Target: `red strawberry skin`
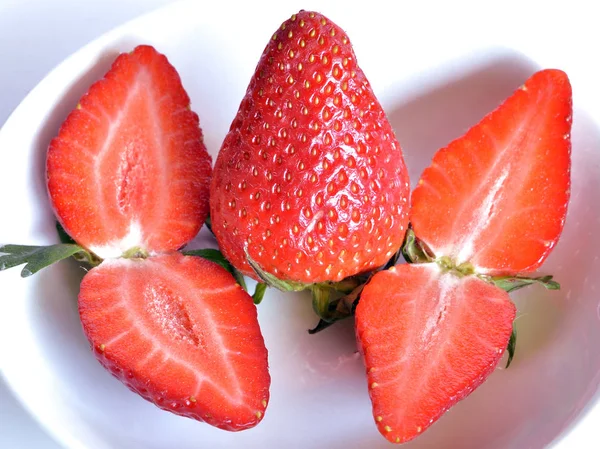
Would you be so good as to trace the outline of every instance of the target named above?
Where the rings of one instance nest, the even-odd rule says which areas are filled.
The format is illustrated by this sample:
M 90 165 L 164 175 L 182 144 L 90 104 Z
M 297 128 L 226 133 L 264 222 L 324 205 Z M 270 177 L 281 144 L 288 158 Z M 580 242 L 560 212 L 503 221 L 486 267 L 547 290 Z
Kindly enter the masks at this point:
M 418 436 L 442 415 L 446 410 L 469 394 L 489 376 L 501 358 L 509 340 L 516 311 L 506 292 L 473 276 L 459 277 L 450 273 L 443 273 L 437 264 L 400 265 L 376 274 L 363 290 L 355 315 L 357 338 L 366 364 L 370 396 L 373 404 L 373 411 L 378 430 L 390 441 L 396 443 L 406 442 Z
M 239 431 L 255 426 L 263 417 L 269 398 L 270 377 L 268 371 L 267 353 L 257 320 L 257 312 L 250 296 L 239 286 L 228 272 L 216 264 L 203 259 L 172 253 L 143 260 L 110 259 L 87 273 L 82 282 L 79 297 L 79 309 L 83 328 L 100 363 L 132 390 L 163 409 L 231 431 Z
M 551 69 L 536 73 L 495 111 L 491 113 L 462 137 L 454 141 L 436 154 L 430 167 L 425 170 L 412 196 L 411 222 L 418 237 L 427 243 L 437 256 L 450 256 L 456 264 L 470 261 L 479 273 L 492 274 L 513 274 L 533 271 L 539 268 L 559 239 L 565 221 L 570 191 L 570 138 L 572 115 L 572 96 L 570 83 L 565 72 Z
M 47 182 L 50 198 L 57 216 L 64 228 L 78 243 L 95 252 L 101 257 L 116 257 L 135 246 L 149 253 L 176 250 L 196 235 L 208 214 L 208 197 L 211 169 L 211 159 L 204 146 L 198 116 L 190 110 L 190 100 L 183 87 L 178 74 L 165 56 L 148 46 L 139 46 L 133 52 L 119 55 L 104 78 L 92 85 L 63 124 L 56 138 L 51 142 L 47 155 Z
M 302 11 L 282 24 L 266 47 L 216 161 L 211 188 L 211 216 L 214 232 L 226 257 L 245 274 L 255 276 L 246 259 L 245 250 L 262 269 L 280 279 L 306 283 L 338 280 L 383 265 L 400 246 L 407 226 L 409 182 L 400 146 L 382 108 L 358 64 L 349 39 L 342 29 L 321 14 Z

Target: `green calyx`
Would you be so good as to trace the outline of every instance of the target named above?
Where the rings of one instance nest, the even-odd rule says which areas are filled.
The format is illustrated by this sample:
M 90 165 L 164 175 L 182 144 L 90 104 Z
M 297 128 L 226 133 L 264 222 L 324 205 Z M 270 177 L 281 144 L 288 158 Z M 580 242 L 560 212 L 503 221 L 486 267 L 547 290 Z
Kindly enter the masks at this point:
M 321 321 L 314 329 L 309 330 L 309 334 L 315 333 L 326 328 L 335 322 L 353 315 L 361 291 L 372 274 L 348 277 L 338 282 L 326 282 L 310 284 L 280 279 L 265 270 L 251 257 L 246 249 L 246 259 L 262 283 L 257 285 L 257 290 L 253 296 L 255 303 L 261 302 L 263 287 L 272 287 L 284 292 L 296 292 L 308 290 L 312 293 L 313 309 Z M 395 255 L 394 260 L 399 256 Z
M 471 263 L 467 261 L 458 263 L 449 256 L 442 256 L 435 258 L 424 243 L 419 240 L 411 229 L 409 229 L 401 252 L 404 256 L 408 263 L 437 263 L 443 272 L 450 273 L 458 277 L 470 276 L 473 275 L 504 290 L 508 293 L 534 284 L 538 284 L 550 290 L 556 290 L 560 289 L 560 284 L 553 280 L 553 276 L 549 275 L 537 277 L 515 276 L 491 276 L 478 273 L 475 266 Z
M 553 280 L 553 276 L 549 275 L 538 277 L 510 276 L 502 276 L 492 277 L 480 275 L 479 277 L 484 280 L 493 284 L 509 293 L 514 291 L 534 284 L 538 284 L 549 290 L 560 290 L 560 284 Z
M 0 271 L 25 264 L 21 272 L 21 277 L 28 277 L 49 266 L 57 262 L 73 256 L 76 260 L 86 263 L 91 266 L 97 266 L 101 261 L 98 257 L 76 244 L 58 244 L 46 246 L 13 245 L 9 244 L 0 246 Z
M 127 259 L 144 259 L 148 258 L 149 255 L 147 251 L 142 248 L 138 247 L 134 247 L 127 250 L 122 253 L 121 257 Z
M 327 282 L 311 284 L 282 280 L 262 268 L 249 254 L 245 249 L 246 258 L 249 264 L 265 286 L 269 286 L 285 292 L 295 292 L 307 290 L 311 292 L 313 309 L 319 318 L 319 323 L 308 332 L 312 334 L 322 331 L 338 321 L 353 316 L 364 287 L 375 273 L 382 270 L 386 270 L 397 264 L 401 254 L 408 263 L 436 263 L 444 273 L 449 273 L 460 278 L 467 276 L 475 276 L 506 291 L 511 292 L 529 285 L 539 284 L 548 289 L 555 290 L 561 286 L 549 276 L 534 277 L 516 276 L 491 276 L 478 273 L 476 267 L 468 261 L 458 263 L 449 256 L 436 257 L 426 244 L 417 237 L 409 225 L 401 250 L 394 254 L 385 265 L 376 270 L 347 278 L 339 282 Z M 507 351 L 509 355 L 509 365 L 512 360 L 516 349 L 516 331 L 513 331 Z
M 401 249 L 401 253 L 407 263 L 426 263 L 435 261 L 435 257 L 431 251 L 424 242 L 417 238 L 410 225 L 405 235 L 405 239 Z
M 255 261 L 251 258 L 246 247 L 245 249 L 246 260 L 255 273 L 267 286 L 272 287 L 284 292 L 302 291 L 310 287 L 310 284 L 300 283 L 298 282 L 281 280 L 274 275 L 266 271 Z
M 443 272 L 449 272 L 459 277 L 462 277 L 476 274 L 475 267 L 469 262 L 463 262 L 457 265 L 451 258 L 447 256 L 443 256 L 434 260 L 439 265 Z
M 513 329 L 506 349 L 508 353 L 507 364 L 506 362 L 505 368 L 509 368 L 513 360 L 516 351 L 517 337 L 517 332 L 516 328 L 513 323 Z
M 367 281 L 361 282 L 354 280 L 355 286 L 351 291 L 344 292 L 333 287 L 335 284 L 328 285 L 320 284 L 314 284 L 311 289 L 313 309 L 319 318 L 318 324 L 312 329 L 308 331 L 311 335 L 317 333 L 327 328 L 336 322 L 347 318 L 353 316 L 362 291 Z
M 36 273 L 42 269 L 62 260 L 72 257 L 77 261 L 92 267 L 99 265 L 102 261 L 97 255 L 77 244 L 65 230 L 59 222 L 56 222 L 56 229 L 58 237 L 61 243 L 47 246 L 14 245 L 12 244 L 0 245 L 0 271 L 25 264 L 21 272 L 21 277 L 28 277 Z
M 553 280 L 553 276 L 549 275 L 537 277 L 515 276 L 490 276 L 477 273 L 476 269 L 470 262 L 466 262 L 456 265 L 452 259 L 446 256 L 442 256 L 434 261 L 441 267 L 444 272 L 449 272 L 459 277 L 474 275 L 486 282 L 493 284 L 509 293 L 514 291 L 534 284 L 538 284 L 549 290 L 560 290 L 560 284 Z

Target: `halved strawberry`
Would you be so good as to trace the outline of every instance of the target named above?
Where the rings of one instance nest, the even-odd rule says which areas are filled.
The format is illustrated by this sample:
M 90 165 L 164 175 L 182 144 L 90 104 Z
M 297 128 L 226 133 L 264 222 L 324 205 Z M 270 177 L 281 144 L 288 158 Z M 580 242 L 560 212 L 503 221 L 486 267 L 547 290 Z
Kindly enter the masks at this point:
M 82 282 L 79 297 L 79 309 L 83 328 L 100 362 L 129 388 L 163 409 L 231 431 L 243 430 L 254 426 L 261 421 L 269 399 L 270 376 L 268 372 L 267 353 L 257 320 L 257 312 L 251 298 L 225 269 L 204 259 L 174 253 L 145 259 L 109 259 L 87 273 Z
M 460 276 L 451 272 L 444 272 L 437 263 L 400 265 L 376 274 L 363 290 L 355 315 L 357 337 L 366 365 L 374 416 L 379 430 L 390 442 L 401 443 L 413 439 L 426 429 L 450 407 L 465 397 L 484 381 L 494 369 L 502 356 L 509 340 L 516 311 L 506 292 L 473 276 Z
M 535 74 L 496 110 L 487 116 L 464 136 L 454 141 L 435 155 L 431 166 L 425 170 L 412 196 L 411 222 L 416 235 L 427 244 L 436 256 L 448 256 L 457 265 L 469 261 L 480 274 L 513 274 L 533 271 L 541 265 L 559 239 L 565 220 L 570 190 L 570 135 L 572 115 L 571 88 L 566 74 L 558 70 L 544 70 Z
M 51 143 L 47 155 L 47 178 L 49 194 L 57 216 L 65 229 L 76 241 L 102 258 L 117 257 L 130 250 L 152 253 L 178 249 L 196 235 L 208 214 L 208 193 L 211 170 L 211 160 L 203 143 L 198 116 L 190 110 L 190 99 L 183 88 L 178 74 L 165 57 L 149 46 L 139 46 L 133 52 L 119 56 L 103 79 L 94 84 L 62 125 L 58 135 Z

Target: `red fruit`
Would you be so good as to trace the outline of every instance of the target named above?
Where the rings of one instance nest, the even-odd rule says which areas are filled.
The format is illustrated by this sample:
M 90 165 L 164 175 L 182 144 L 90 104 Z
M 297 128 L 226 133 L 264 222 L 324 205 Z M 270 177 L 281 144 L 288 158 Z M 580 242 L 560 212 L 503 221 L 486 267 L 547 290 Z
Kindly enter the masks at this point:
M 412 196 L 411 222 L 416 235 L 427 244 L 436 256 L 449 256 L 458 265 L 464 262 L 471 262 L 479 273 L 492 274 L 511 274 L 534 271 L 543 263 L 560 236 L 566 216 L 570 190 L 570 136 L 572 113 L 571 88 L 566 74 L 558 70 L 544 70 L 535 74 L 496 110 L 487 116 L 464 136 L 454 141 L 435 155 L 431 166 L 425 170 Z
M 47 178 L 49 194 L 57 216 L 65 229 L 76 241 L 101 257 L 117 257 L 130 249 L 138 249 L 148 254 L 178 249 L 196 235 L 208 214 L 208 195 L 211 161 L 202 140 L 198 116 L 190 110 L 190 102 L 177 73 L 164 56 L 150 46 L 139 46 L 133 52 L 119 56 L 103 79 L 95 83 L 62 125 L 58 135 L 51 143 L 47 155 Z
M 347 35 L 335 24 L 321 14 L 302 11 L 282 24 L 266 47 L 217 159 L 211 186 L 211 217 L 214 231 L 222 251 L 235 266 L 247 275 L 255 276 L 247 261 L 245 251 L 265 271 L 280 279 L 306 283 L 338 280 L 382 265 L 397 251 L 402 242 L 407 224 L 408 177 L 400 147 L 383 110 L 359 66 Z
M 444 273 L 437 264 L 419 264 L 415 265 L 399 265 L 389 270 L 377 273 L 363 290 L 356 312 L 356 329 L 359 345 L 363 353 L 368 375 L 369 389 L 375 420 L 380 432 L 391 442 L 402 443 L 415 438 L 443 414 L 446 410 L 469 394 L 487 378 L 501 358 L 509 340 L 516 311 L 506 292 L 473 276 L 459 277 L 449 272 Z
M 243 430 L 255 426 L 262 418 L 269 399 L 270 376 L 268 372 L 267 353 L 257 320 L 257 312 L 250 296 L 239 286 L 228 272 L 216 264 L 199 258 L 174 253 L 145 259 L 110 259 L 88 272 L 82 282 L 79 297 L 79 309 L 83 328 L 97 357 L 104 367 L 131 389 L 160 408 L 231 431 Z

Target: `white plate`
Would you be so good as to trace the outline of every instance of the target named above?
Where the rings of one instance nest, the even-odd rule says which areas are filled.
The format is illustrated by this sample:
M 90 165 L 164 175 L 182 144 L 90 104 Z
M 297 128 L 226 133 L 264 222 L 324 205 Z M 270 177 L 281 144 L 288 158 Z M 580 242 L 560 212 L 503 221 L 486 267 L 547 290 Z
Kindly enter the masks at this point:
M 543 448 L 564 437 L 555 448 L 600 448 L 600 407 L 594 405 L 600 381 L 600 312 L 598 303 L 600 204 L 600 70 L 594 65 L 600 38 L 595 15 L 581 6 L 553 8 L 546 2 L 539 5 L 501 2 L 497 10 L 486 11 L 484 3 L 447 2 L 434 6 L 421 2 L 369 3 L 369 7 L 310 0 L 299 5 L 280 1 L 271 3 L 189 2 L 172 5 L 114 30 L 73 55 L 47 76 L 20 105 L 0 132 L 1 204 L 0 242 L 39 244 L 55 242 L 54 221 L 47 199 L 44 182 L 44 157 L 47 144 L 88 86 L 106 71 L 116 54 L 143 42 L 155 45 L 176 66 L 200 116 L 208 147 L 214 159 L 262 50 L 277 25 L 301 8 L 320 10 L 347 31 L 355 47 L 359 61 L 381 99 L 403 147 L 413 183 L 429 161 L 434 151 L 459 135 L 507 96 L 539 67 L 559 67 L 570 75 L 574 89 L 573 172 L 572 199 L 564 235 L 542 272 L 555 274 L 564 288 L 558 293 L 532 287 L 514 296 L 519 308 L 517 357 L 510 370 L 498 369 L 482 387 L 406 448 L 506 449 Z M 315 323 L 309 299 L 301 294 L 283 296 L 271 290 L 259 308 L 260 320 L 270 354 L 272 399 L 264 421 L 253 430 L 231 434 L 160 410 L 127 390 L 96 362 L 81 331 L 76 308 L 76 296 L 82 272 L 73 263 L 62 263 L 23 281 L 16 269 L 0 275 L 3 296 L 0 305 L 0 361 L 4 377 L 26 407 L 63 445 L 75 449 L 185 449 L 238 447 L 335 448 L 384 448 L 390 445 L 377 433 L 371 414 L 362 364 L 357 354 L 351 320 L 313 337 L 305 331 Z

